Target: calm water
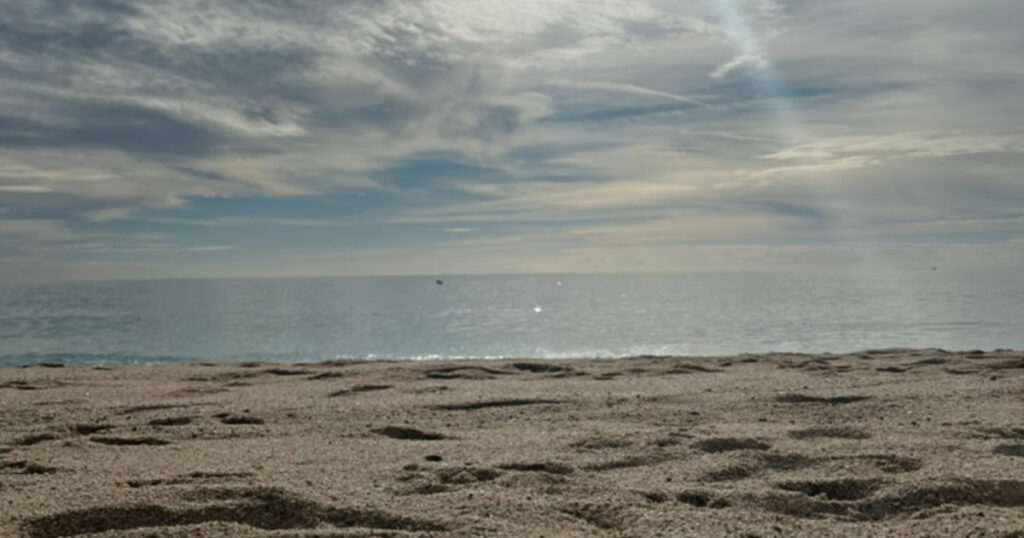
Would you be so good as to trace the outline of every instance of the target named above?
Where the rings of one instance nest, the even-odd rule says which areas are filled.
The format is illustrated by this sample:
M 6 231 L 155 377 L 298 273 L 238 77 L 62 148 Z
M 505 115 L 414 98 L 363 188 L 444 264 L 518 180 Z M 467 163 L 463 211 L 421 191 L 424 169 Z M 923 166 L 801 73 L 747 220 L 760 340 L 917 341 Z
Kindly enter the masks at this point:
M 26 287 L 0 287 L 0 366 L 44 362 L 96 364 L 255 360 L 295 362 L 343 358 L 523 357 L 616 357 L 643 354 L 699 355 L 773 351 L 846 351 L 884 347 L 941 347 L 949 349 L 1024 348 L 1024 280 L 1015 274 L 920 271 L 880 277 L 845 275 L 794 276 L 742 274 L 661 276 L 442 276 L 444 285 L 437 285 L 434 277 L 366 277 L 262 280 L 203 280 L 84 283 Z

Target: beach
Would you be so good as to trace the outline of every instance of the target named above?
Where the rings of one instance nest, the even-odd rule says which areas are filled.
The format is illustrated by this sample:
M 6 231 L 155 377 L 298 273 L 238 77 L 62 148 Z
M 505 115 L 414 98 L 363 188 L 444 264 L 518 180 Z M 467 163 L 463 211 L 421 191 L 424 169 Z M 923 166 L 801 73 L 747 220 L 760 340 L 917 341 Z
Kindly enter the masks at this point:
M 775 354 L 716 357 L 641 357 L 615 360 L 339 361 L 314 364 L 222 363 L 98 368 L 43 366 L 0 369 L 0 537 L 357 536 L 714 536 L 747 537 L 810 536 L 1024 536 L 1024 351 L 873 350 L 837 355 Z

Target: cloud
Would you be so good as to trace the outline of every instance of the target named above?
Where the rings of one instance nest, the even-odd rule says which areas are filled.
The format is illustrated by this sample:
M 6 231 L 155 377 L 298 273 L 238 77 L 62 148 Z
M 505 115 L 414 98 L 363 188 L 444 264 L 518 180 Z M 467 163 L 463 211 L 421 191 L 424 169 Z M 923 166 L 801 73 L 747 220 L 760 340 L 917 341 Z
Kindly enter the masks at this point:
M 53 190 L 49 187 L 38 185 L 0 185 L 0 193 L 27 194 L 41 194 L 50 192 Z
M 424 152 L 455 152 L 470 160 L 500 161 L 516 135 L 554 112 L 547 70 L 573 58 L 593 57 L 611 50 L 671 42 L 674 35 L 705 36 L 717 31 L 700 9 L 683 13 L 660 5 L 620 1 L 587 6 L 565 1 L 526 5 L 497 1 L 473 4 L 437 0 L 418 3 L 347 3 L 327 6 L 285 5 L 272 2 L 218 6 L 195 2 L 139 6 L 111 2 L 62 6 L 42 1 L 26 2 L 4 13 L 0 72 L 15 82 L 0 97 L 10 115 L 1 119 L 0 147 L 14 151 L 5 162 L 32 172 L 40 185 L 56 195 L 38 214 L 53 215 L 59 202 L 63 215 L 100 220 L 123 217 L 146 208 L 174 206 L 189 198 L 215 196 L 288 196 L 349 188 L 373 188 L 372 173 Z M 596 81 L 567 78 L 557 84 L 580 91 L 619 94 L 686 104 L 700 101 L 675 92 L 614 80 Z M 86 176 L 96 181 L 86 188 L 72 181 Z
M 709 75 L 711 78 L 720 79 L 725 77 L 737 69 L 744 67 L 751 67 L 755 69 L 764 69 L 768 67 L 768 63 L 764 59 L 754 55 L 744 54 L 736 56 L 730 60 L 716 67 Z
M 889 159 L 894 158 L 935 158 L 988 153 L 1013 153 L 1024 152 L 1024 134 L 1006 135 L 983 134 L 979 135 L 950 132 L 900 132 L 865 136 L 823 137 L 793 145 L 782 150 L 761 156 L 766 159 L 782 161 L 816 160 L 834 158 L 838 156 L 870 156 Z
M 57 220 L 38 220 L 0 218 L 0 259 L 3 265 L 34 260 L 38 263 L 49 260 L 58 265 L 68 262 L 77 262 L 97 256 L 104 257 L 128 255 L 134 257 L 160 255 L 170 255 L 184 252 L 198 254 L 222 252 L 237 248 L 232 245 L 184 244 L 160 234 L 142 233 L 129 234 L 77 229 Z M 30 279 L 31 275 L 21 275 L 17 280 Z M 10 276 L 1 270 L 0 275 Z
M 27 243 L 60 241 L 70 237 L 70 233 L 60 222 L 48 220 L 34 219 L 15 219 L 5 218 L 0 221 L 0 238 L 7 242 L 22 241 Z
M 565 87 L 582 90 L 592 90 L 623 93 L 665 99 L 673 101 L 698 105 L 705 105 L 702 101 L 692 98 L 672 93 L 645 88 L 637 85 L 594 81 L 552 81 L 550 85 Z
M 236 247 L 228 245 L 203 245 L 197 246 L 186 247 L 182 250 L 189 252 L 220 252 L 232 250 L 236 248 Z
M 666 0 L 553 1 L 457 0 L 209 3 L 64 2 L 29 0 L 0 9 L 0 206 L 7 248 L 25 255 L 80 256 L 190 248 L 194 262 L 228 244 L 240 258 L 254 259 L 281 243 L 309 249 L 336 240 L 351 250 L 372 249 L 375 271 L 413 241 L 444 242 L 457 237 L 490 242 L 495 259 L 513 259 L 539 237 L 559 237 L 523 256 L 535 268 L 556 248 L 577 249 L 559 264 L 622 260 L 630 241 L 652 240 L 669 250 L 691 241 L 752 242 L 772 240 L 794 248 L 833 239 L 839 229 L 847 237 L 920 239 L 940 233 L 990 242 L 1018 230 L 1019 173 L 1024 136 L 1017 122 L 1024 108 L 1015 90 L 1024 80 L 1014 0 L 995 0 L 982 9 L 954 0 L 795 2 L 740 0 L 683 3 Z M 263 239 L 245 233 L 259 226 Z

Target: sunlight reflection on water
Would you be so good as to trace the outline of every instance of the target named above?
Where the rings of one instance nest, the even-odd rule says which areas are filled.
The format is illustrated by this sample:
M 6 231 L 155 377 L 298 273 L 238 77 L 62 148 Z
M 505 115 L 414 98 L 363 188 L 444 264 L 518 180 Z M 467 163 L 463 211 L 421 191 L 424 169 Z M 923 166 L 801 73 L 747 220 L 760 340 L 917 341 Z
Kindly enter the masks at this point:
M 648 354 L 706 355 L 774 351 L 834 352 L 883 347 L 1024 348 L 1024 290 L 1016 276 L 922 272 L 916 275 L 869 277 L 853 275 L 769 275 L 755 274 L 615 276 L 444 276 L 445 286 L 436 286 L 433 277 L 388 277 L 252 280 L 205 280 L 91 283 L 0 289 L 0 365 L 30 362 L 131 363 L 225 360 L 315 361 L 339 358 L 614 357 Z M 903 285 L 908 278 L 916 282 L 912 289 Z

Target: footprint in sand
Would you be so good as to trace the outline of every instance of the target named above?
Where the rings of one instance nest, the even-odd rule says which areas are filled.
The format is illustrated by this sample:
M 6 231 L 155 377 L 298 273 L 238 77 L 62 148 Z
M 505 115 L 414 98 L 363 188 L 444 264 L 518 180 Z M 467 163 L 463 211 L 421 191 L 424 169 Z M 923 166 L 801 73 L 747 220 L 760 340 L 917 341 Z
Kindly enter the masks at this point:
M 880 471 L 890 474 L 896 474 L 916 471 L 923 467 L 923 462 L 918 458 L 902 456 L 890 454 L 870 454 L 868 455 L 838 456 L 827 459 L 834 461 L 848 460 L 857 461 L 864 461 L 871 464 Z
M 1024 458 L 1024 444 L 1004 444 L 996 447 L 992 450 L 995 454 L 1018 457 Z
M 193 421 L 193 417 L 185 416 L 181 416 L 179 417 L 171 417 L 154 419 L 149 421 L 147 425 L 154 426 L 179 426 L 191 424 Z
M 59 439 L 59 436 L 52 432 L 44 432 L 42 433 L 30 434 L 14 439 L 12 443 L 19 446 L 29 446 L 38 444 L 47 441 Z
M 675 494 L 675 501 L 700 508 L 725 508 L 731 506 L 731 502 L 724 498 L 716 496 L 710 493 L 702 491 L 685 491 Z
M 587 471 L 608 471 L 638 467 L 651 466 L 667 461 L 672 458 L 668 454 L 656 452 L 641 454 L 583 465 L 581 468 Z
M 815 460 L 802 454 L 798 454 L 767 452 L 746 453 L 742 462 L 706 472 L 702 477 L 702 481 L 712 482 L 735 481 L 757 476 L 767 471 L 792 471 L 809 467 L 815 464 Z
M 213 415 L 220 420 L 223 424 L 232 425 L 257 425 L 264 424 L 265 421 L 261 418 L 254 416 L 229 413 L 218 413 L 220 414 Z
M 701 481 L 708 482 L 714 482 L 737 481 L 752 477 L 757 474 L 760 468 L 752 465 L 744 465 L 740 464 L 713 470 L 707 472 L 701 477 Z
M 832 500 L 841 500 L 846 501 L 863 499 L 872 495 L 883 485 L 882 481 L 875 479 L 850 479 L 822 480 L 790 481 L 781 482 L 774 485 L 778 488 L 789 491 L 799 492 L 811 497 L 822 497 Z
M 254 476 L 251 472 L 193 472 L 187 474 L 174 476 L 169 478 L 129 480 L 125 483 L 130 487 L 135 488 L 161 486 L 191 484 L 195 485 L 200 484 L 208 484 L 220 482 L 228 482 L 248 479 Z
M 47 431 L 29 434 L 18 438 L 13 441 L 13 444 L 20 446 L 29 446 L 38 444 L 47 441 L 62 439 L 77 436 L 84 436 L 113 429 L 113 426 L 106 424 L 70 424 L 57 427 Z
M 797 404 L 810 403 L 818 403 L 830 405 L 841 405 L 854 403 L 870 399 L 870 396 L 842 395 L 844 396 L 822 397 L 796 393 L 780 394 L 774 398 L 776 402 Z
M 276 488 L 201 488 L 188 491 L 182 496 L 184 503 L 169 506 L 154 504 L 111 505 L 58 512 L 28 520 L 23 527 L 29 538 L 41 538 L 122 531 L 141 530 L 148 534 L 160 534 L 160 528 L 200 525 L 211 523 L 234 523 L 265 530 L 323 530 L 324 526 L 339 529 L 357 528 L 381 531 L 436 532 L 448 530 L 447 525 L 431 520 L 397 515 L 379 510 L 365 508 L 327 506 L 298 495 Z
M 493 379 L 497 376 L 508 375 L 514 375 L 516 372 L 485 367 L 473 366 L 451 366 L 449 367 L 439 367 L 426 370 L 424 374 L 426 378 L 433 379 Z
M 1024 427 L 990 427 L 986 428 L 979 428 L 977 431 L 980 437 L 987 438 L 996 438 L 1017 440 L 1016 439 L 1024 440 Z
M 171 444 L 170 441 L 154 437 L 128 437 L 106 436 L 94 436 L 89 439 L 94 442 L 106 445 L 119 446 L 161 446 Z
M 604 502 L 602 503 L 574 503 L 559 509 L 564 513 L 577 518 L 596 528 L 604 530 L 620 530 L 629 526 L 628 507 L 612 502 Z
M 373 432 L 393 439 L 404 440 L 415 440 L 419 441 L 432 440 L 439 440 L 448 439 L 449 437 L 440 433 L 423 431 L 415 428 L 398 426 L 388 426 L 381 428 L 372 430 Z
M 28 461 L 23 461 L 4 462 L 0 462 L 0 474 L 51 474 L 60 471 L 60 469 Z
M 626 448 L 632 446 L 633 441 L 630 437 L 616 434 L 596 434 L 573 442 L 569 446 L 578 451 L 599 451 Z
M 514 362 L 509 365 L 512 369 L 533 373 L 566 373 L 571 372 L 574 370 L 568 366 L 564 366 L 548 363 L 526 362 Z
M 492 481 L 504 474 L 501 470 L 485 467 L 478 467 L 469 465 L 458 467 L 454 466 L 437 469 L 425 469 L 417 464 L 409 464 L 403 468 L 404 474 L 398 478 L 400 485 L 396 492 L 401 495 L 427 495 L 451 491 L 458 488 L 475 484 Z
M 801 482 L 782 483 L 775 486 L 792 492 L 787 494 L 770 494 L 746 498 L 746 502 L 767 511 L 805 518 L 818 518 L 832 515 L 855 521 L 877 521 L 900 517 L 925 510 L 951 505 L 973 505 L 1015 508 L 1024 507 L 1024 482 L 1016 480 L 951 480 L 907 486 L 888 493 L 879 493 L 882 483 L 857 479 L 840 479 L 831 481 Z
M 392 388 L 392 385 L 385 385 L 363 384 L 354 386 L 348 389 L 345 389 L 333 392 L 328 395 L 330 397 L 335 397 L 365 392 L 379 391 Z
M 455 410 L 470 411 L 490 408 L 509 407 L 515 407 L 531 405 L 560 404 L 567 403 L 563 400 L 541 399 L 502 399 L 498 400 L 483 401 L 457 404 L 447 404 L 434 406 L 435 409 L 444 410 Z
M 766 450 L 772 447 L 770 445 L 759 440 L 751 438 L 711 438 L 696 442 L 693 446 L 698 449 L 705 452 L 712 453 L 743 450 Z
M 575 470 L 573 466 L 567 464 L 555 462 L 539 462 L 537 463 L 514 463 L 502 464 L 498 466 L 500 469 L 513 471 L 526 472 L 540 472 L 552 474 L 563 475 L 573 474 Z
M 856 439 L 860 440 L 870 438 L 871 434 L 864 430 L 851 427 L 818 427 L 791 431 L 787 434 L 791 439 L 804 440 L 823 438 Z

